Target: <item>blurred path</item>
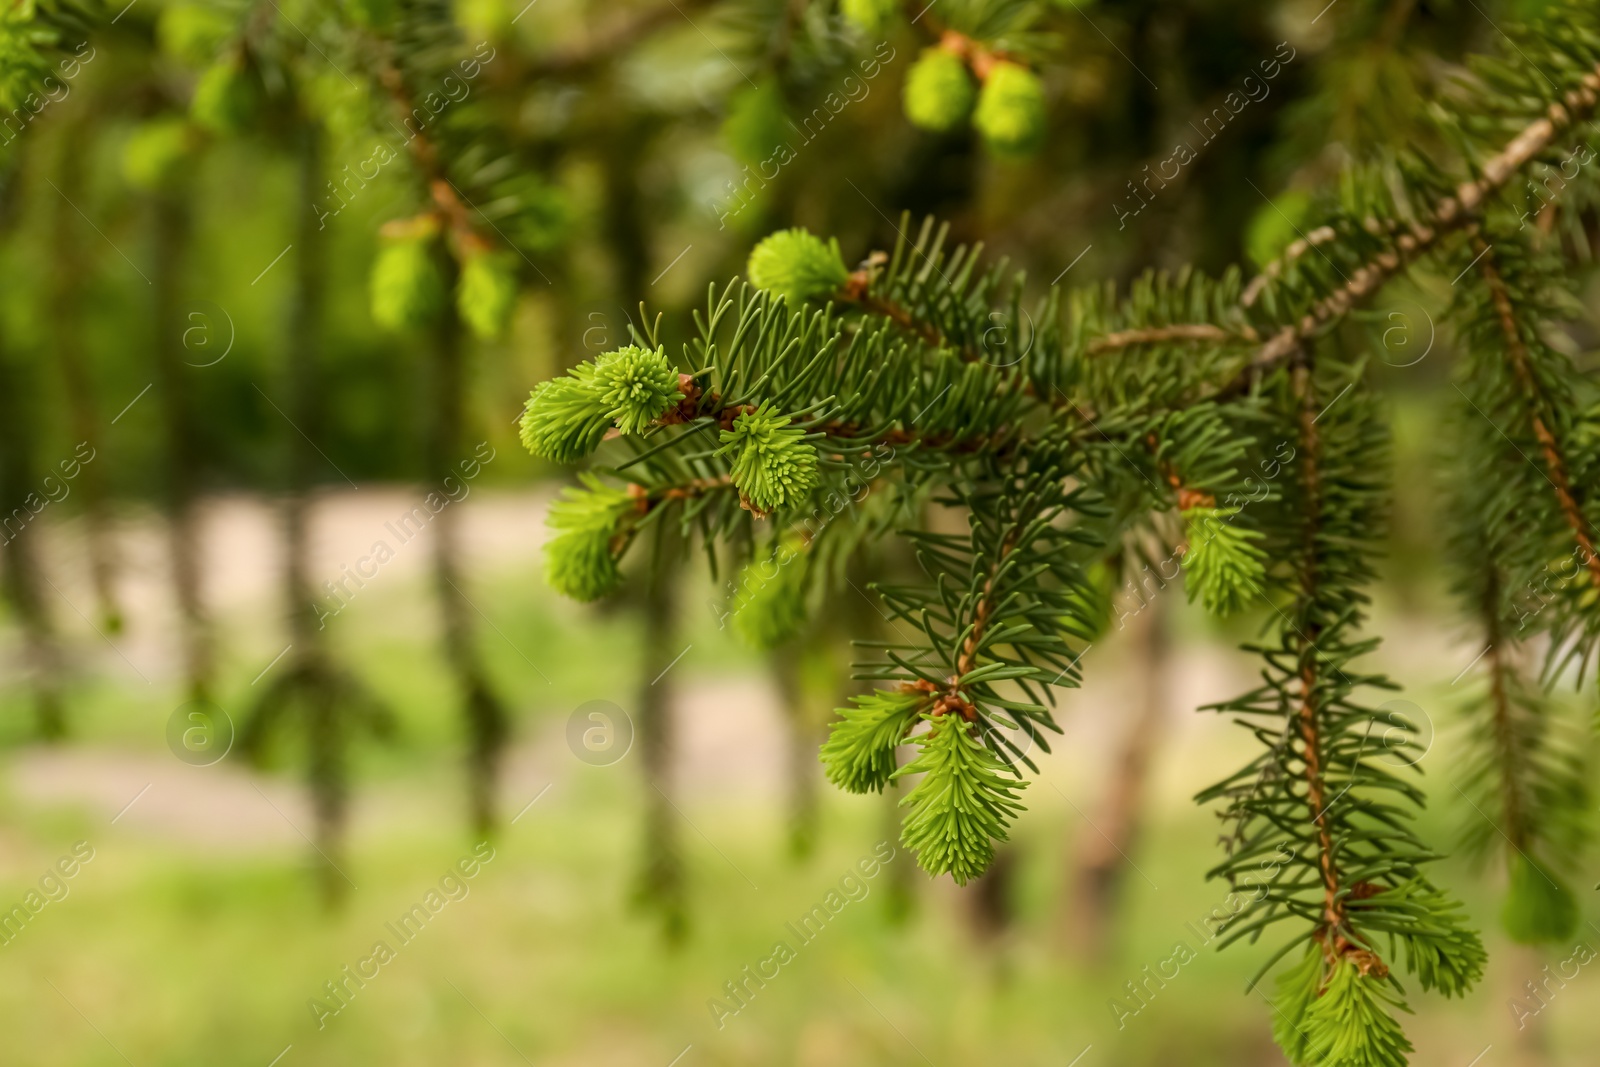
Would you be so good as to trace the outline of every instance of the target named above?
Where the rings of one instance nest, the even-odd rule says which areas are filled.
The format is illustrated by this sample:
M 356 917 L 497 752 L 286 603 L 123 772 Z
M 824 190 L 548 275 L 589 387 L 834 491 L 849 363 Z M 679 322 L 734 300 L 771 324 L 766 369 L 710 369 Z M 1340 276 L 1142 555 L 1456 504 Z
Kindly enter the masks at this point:
M 208 768 L 189 767 L 157 747 L 132 750 L 74 746 L 59 749 L 23 748 L 2 757 L 5 785 L 25 805 L 81 807 L 109 819 L 146 786 L 150 787 L 118 822 L 167 838 L 207 848 L 305 847 L 297 827 L 311 827 L 299 781 L 290 775 L 257 776 L 229 762 Z M 123 635 L 98 634 L 88 616 L 93 601 L 82 529 L 73 522 L 44 522 L 51 579 L 71 608 L 59 614 L 77 652 L 97 674 L 120 685 L 168 687 L 177 671 L 176 629 L 160 516 L 144 513 L 120 518 L 114 529 L 121 559 L 120 591 L 130 622 Z M 695 805 L 782 804 L 785 730 L 770 679 L 757 672 L 682 678 L 677 705 L 681 736 L 676 771 L 682 795 Z M 234 494 L 202 502 L 203 591 L 229 644 L 267 664 L 280 646 L 278 513 L 269 499 Z M 1170 810 L 1189 806 L 1192 794 L 1233 766 L 1241 733 L 1218 716 L 1192 709 L 1237 694 L 1254 684 L 1250 660 L 1191 634 L 1175 650 L 1172 705 L 1151 777 L 1154 807 Z M 1088 654 L 1085 689 L 1063 695 L 1059 717 L 1066 731 L 1042 763 L 1045 779 L 1029 791 L 1033 804 L 1091 810 L 1105 772 L 1104 764 L 1136 695 L 1135 680 L 1123 668 L 1123 634 L 1114 632 Z M 383 539 L 397 550 L 378 578 L 386 589 L 415 589 L 422 603 L 431 548 L 427 526 L 401 545 L 390 530 L 426 495 L 424 489 L 386 486 L 327 491 L 317 502 L 313 527 L 313 572 L 332 579 Z M 475 582 L 488 584 L 497 573 L 535 571 L 552 488 L 515 492 L 473 488 L 461 503 L 463 537 Z M 592 770 L 577 762 L 565 746 L 565 715 L 545 709 L 519 723 L 520 739 L 508 755 L 502 806 L 509 816 L 546 786 Z M 1439 690 L 1409 693 L 1430 719 L 1440 719 L 1438 694 L 1472 654 L 1439 626 L 1384 626 L 1392 636 L 1380 659 L 1404 681 L 1438 681 Z M 461 806 L 455 759 L 443 759 L 422 784 L 359 783 L 354 796 L 354 830 L 359 836 L 412 817 L 422 808 L 456 810 Z M 632 754 L 612 770 L 635 775 Z

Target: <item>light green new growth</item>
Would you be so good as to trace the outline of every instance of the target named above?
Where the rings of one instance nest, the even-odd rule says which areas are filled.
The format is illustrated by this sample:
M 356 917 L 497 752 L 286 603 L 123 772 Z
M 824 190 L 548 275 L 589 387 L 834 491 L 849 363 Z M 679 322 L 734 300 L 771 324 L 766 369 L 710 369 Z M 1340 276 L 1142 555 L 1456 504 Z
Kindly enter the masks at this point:
M 796 635 L 805 623 L 806 611 L 804 592 L 809 553 L 804 540 L 796 534 L 785 537 L 770 557 L 750 562 L 742 570 L 737 585 L 737 599 L 732 618 L 733 628 L 752 647 L 762 650 L 774 649 Z
M 174 174 L 189 152 L 191 145 L 191 133 L 189 125 L 179 117 L 154 118 L 139 125 L 124 145 L 121 163 L 124 177 L 135 187 L 146 190 L 162 188 Z
M 607 409 L 608 416 L 626 434 L 639 434 L 685 396 L 679 389 L 679 375 L 661 348 L 650 350 L 630 345 L 600 356 L 596 363 L 592 380 L 598 402 Z
M 840 12 L 844 19 L 866 33 L 875 34 L 881 33 L 898 8 L 897 0 L 840 0 Z
M 178 3 L 163 8 L 157 19 L 156 35 L 162 51 L 192 66 L 200 66 L 212 60 L 225 40 L 233 34 L 235 29 L 234 20 L 218 6 L 199 3 Z
M 902 828 L 902 842 L 917 853 L 919 863 L 929 874 L 949 873 L 959 885 L 982 874 L 993 861 L 995 841 L 1005 841 L 1008 824 L 1022 808 L 1015 794 L 1028 784 L 1012 775 L 1005 766 L 974 734 L 977 728 L 956 712 L 930 718 L 930 730 L 919 738 L 920 750 L 916 757 L 893 774 L 893 778 L 923 773 L 924 777 L 901 803 L 911 808 Z
M 614 544 L 623 532 L 620 528 L 623 518 L 636 509 L 635 501 L 625 490 L 609 487 L 592 475 L 580 476 L 588 489 L 569 487 L 551 507 L 546 524 L 555 534 L 545 546 L 545 576 L 548 583 L 559 592 L 580 601 L 593 601 L 614 590 L 620 581 Z
M 973 82 L 964 62 L 957 56 L 943 48 L 931 47 L 924 50 L 907 74 L 903 96 L 904 109 L 908 119 L 916 126 L 933 131 L 948 130 L 964 120 L 972 109 L 975 94 Z
M 825 242 L 801 227 L 775 232 L 762 240 L 751 252 L 747 265 L 747 277 L 755 287 L 783 298 L 794 308 L 807 300 L 832 294 L 850 277 L 836 239 Z
M 790 427 L 791 419 L 773 409 L 769 401 L 755 411 L 742 413 L 735 421 L 731 430 L 722 431 L 716 455 L 730 459 L 732 481 L 749 507 L 757 513 L 767 514 L 800 501 L 818 483 L 818 461 L 815 448 L 805 441 L 803 431 Z
M 1404 1067 L 1412 1047 L 1390 1010 L 1403 1007 L 1386 979 L 1373 972 L 1363 976 L 1359 963 L 1347 956 L 1335 963 L 1321 993 L 1313 998 L 1298 1022 L 1305 1033 L 1305 1058 L 1295 1061 L 1305 1067 Z M 1321 970 L 1320 947 L 1311 949 Z
M 974 123 L 991 149 L 1001 154 L 1024 155 L 1033 153 L 1041 144 L 1046 126 L 1046 117 L 1043 84 L 1036 74 L 1021 65 L 1002 61 L 993 67 L 983 85 L 974 116 Z
M 384 241 L 375 261 L 371 276 L 371 313 L 374 321 L 384 328 L 398 332 L 417 328 L 431 322 L 442 305 L 444 293 L 443 281 L 431 250 L 431 237 L 406 237 Z
M 594 451 L 614 424 L 627 434 L 640 433 L 684 397 L 678 388 L 679 376 L 662 349 L 650 350 L 630 345 L 574 367 L 567 376 L 544 382 L 532 391 L 519 424 L 522 443 L 533 454 L 562 463 L 575 462 Z
M 519 424 L 521 442 L 531 454 L 562 463 L 574 462 L 594 452 L 611 426 L 610 414 L 599 402 L 592 384 L 593 364 L 582 364 L 567 376 L 543 382 L 531 392 Z
M 1196 506 L 1183 511 L 1188 548 L 1180 560 L 1187 575 L 1186 592 L 1191 603 L 1199 597 L 1209 612 L 1219 617 L 1239 612 L 1262 594 L 1265 577 L 1265 554 L 1258 544 L 1264 537 L 1261 533 L 1240 527 L 1233 522 L 1240 510 L 1236 507 L 1218 508 Z
M 1464 995 L 1481 977 L 1488 958 L 1479 935 L 1467 926 L 1468 918 L 1460 902 L 1422 878 L 1414 878 L 1396 887 L 1350 904 L 1353 923 L 1374 928 L 1370 932 L 1392 932 L 1404 948 L 1407 970 L 1416 976 L 1423 990 L 1435 990 L 1446 996 Z
M 879 691 L 851 697 L 854 706 L 838 709 L 841 718 L 834 722 L 819 754 L 829 781 L 852 793 L 880 792 L 896 770 L 896 749 L 915 720 L 918 711 L 929 699 L 926 694 L 899 690 Z
M 508 323 L 516 302 L 517 286 L 515 273 L 510 255 L 501 253 L 481 253 L 467 257 L 462 266 L 456 294 L 458 312 L 475 336 L 485 340 L 491 340 L 501 335 Z

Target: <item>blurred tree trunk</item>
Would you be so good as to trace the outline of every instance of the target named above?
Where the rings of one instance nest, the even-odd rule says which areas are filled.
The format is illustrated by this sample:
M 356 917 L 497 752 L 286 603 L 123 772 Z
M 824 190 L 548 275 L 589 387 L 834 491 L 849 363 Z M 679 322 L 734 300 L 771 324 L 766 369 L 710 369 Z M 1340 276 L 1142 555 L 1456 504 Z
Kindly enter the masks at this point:
M 679 634 L 676 622 L 676 575 L 665 570 L 651 576 L 643 597 L 644 647 L 637 702 L 637 737 L 647 789 L 643 858 L 636 895 L 640 904 L 660 912 L 665 936 L 673 943 L 682 939 L 687 925 L 684 878 L 679 838 L 678 813 L 671 796 L 675 791 L 672 771 L 675 737 L 672 709 L 675 676 L 669 668 L 681 650 L 674 647 Z
M 507 709 L 492 685 L 476 648 L 473 606 L 464 589 L 460 542 L 460 502 L 453 502 L 439 511 L 432 523 L 434 535 L 434 571 L 441 612 L 447 660 L 460 692 L 467 734 L 467 767 L 470 813 L 474 832 L 487 838 L 496 829 L 498 785 L 509 728 Z M 459 270 L 453 259 L 445 255 L 443 264 L 447 295 L 434 338 L 433 429 L 427 449 L 431 492 L 444 492 L 447 477 L 462 484 L 462 473 L 454 465 L 468 454 L 463 435 L 465 400 L 464 331 L 453 298 Z
M 33 689 L 38 733 L 47 741 L 64 737 L 67 728 L 61 694 L 62 657 L 44 588 L 46 582 L 38 549 L 42 532 L 34 515 L 47 505 L 37 477 L 32 436 L 35 430 L 25 398 L 38 395 L 26 386 L 30 376 L 0 334 L 0 546 L 5 594 L 13 605 L 24 632 L 28 674 Z M 0 229 L 10 229 L 5 220 L 0 222 Z
M 34 528 L 34 515 L 48 505 L 42 484 L 36 484 L 34 438 L 37 427 L 32 417 L 39 405 L 26 403 L 25 397 L 37 395 L 31 375 L 18 353 L 12 350 L 0 323 L 0 547 L 5 593 L 14 606 L 24 631 L 29 672 L 34 693 L 37 729 L 45 740 L 61 739 L 67 729 L 60 690 L 62 659 L 53 621 L 42 587 L 47 584 L 38 550 L 41 530 Z M 8 174 L 0 174 L 0 235 L 10 234 L 16 225 L 19 194 L 16 163 Z
M 651 116 L 635 112 L 619 103 L 617 113 L 624 118 L 605 142 L 607 149 L 603 157 L 604 191 L 604 235 L 610 250 L 617 293 L 631 319 L 645 296 L 651 253 L 644 192 L 640 187 L 637 171 L 647 141 L 656 124 Z M 624 342 L 613 340 L 611 347 L 619 347 Z
M 1070 875 L 1069 910 L 1063 918 L 1063 932 L 1070 948 L 1084 960 L 1096 965 L 1105 961 L 1114 943 L 1112 938 L 1131 856 L 1138 846 L 1149 766 L 1168 703 L 1165 681 L 1169 656 L 1168 611 L 1165 600 L 1158 596 L 1149 601 L 1133 622 L 1134 650 L 1130 673 L 1139 680 L 1141 690 L 1135 714 L 1122 741 L 1102 802 L 1092 816 L 1093 823 L 1080 826 L 1075 867 Z
M 1002 845 L 997 849 L 991 867 L 966 887 L 963 896 L 967 906 L 967 917 L 971 930 L 979 941 L 991 946 L 1012 927 L 1015 917 L 1014 895 L 1019 852 L 1012 845 Z
M 814 852 L 819 812 L 818 781 L 820 737 L 815 726 L 803 665 L 810 660 L 808 648 L 802 647 L 803 639 L 789 642 L 769 656 L 769 666 L 778 694 L 786 725 L 786 767 L 790 851 L 795 859 L 805 859 Z
M 642 613 L 644 673 L 640 680 L 637 703 L 637 736 L 647 788 L 643 852 L 636 890 L 637 903 L 660 913 L 664 936 L 671 942 L 681 941 L 688 928 L 678 812 L 672 799 L 675 732 L 672 713 L 673 673 L 667 669 L 677 654 L 677 575 L 670 572 L 652 573 L 636 609 Z M 621 120 L 606 141 L 607 150 L 603 154 L 604 235 L 610 251 L 615 289 L 631 319 L 647 289 L 651 251 L 644 196 L 638 178 L 639 162 L 654 124 L 649 117 L 619 103 L 615 111 Z M 625 338 L 612 337 L 608 348 L 620 347 Z M 620 100 L 622 93 L 613 86 L 612 90 Z
M 57 359 L 64 379 L 70 426 L 75 443 L 87 443 L 93 455 L 99 455 L 102 441 L 97 399 L 83 335 L 84 291 L 90 268 L 85 254 L 83 222 L 73 205 L 81 199 L 87 121 L 78 117 L 64 129 L 62 155 L 55 179 L 62 194 L 52 199 L 54 252 L 49 305 Z M 120 631 L 123 621 L 115 590 L 116 558 L 109 522 L 104 471 L 100 464 L 84 464 L 76 486 L 82 501 L 91 576 L 103 627 L 113 633 Z
M 299 175 L 295 273 L 286 361 L 288 382 L 287 413 L 297 432 L 288 433 L 287 476 L 282 507 L 284 543 L 284 593 L 289 616 L 293 653 L 287 670 L 299 679 L 298 692 L 307 716 L 308 774 L 315 813 L 315 841 L 322 858 L 317 879 L 325 903 L 332 908 L 341 902 L 348 884 L 340 871 L 349 786 L 337 702 L 339 695 L 310 572 L 312 494 L 320 457 L 312 443 L 320 433 L 323 417 L 319 388 L 319 366 L 327 284 L 326 236 L 315 210 L 323 180 L 321 130 L 304 122 L 296 132 Z
M 201 552 L 197 508 L 201 444 L 195 406 L 186 372 L 182 334 L 181 288 L 185 256 L 192 229 L 190 190 L 181 184 L 154 195 L 155 235 L 154 304 L 156 369 L 167 439 L 167 499 L 170 565 L 179 610 L 185 672 L 190 699 L 210 699 L 213 683 L 213 638 L 201 591 Z

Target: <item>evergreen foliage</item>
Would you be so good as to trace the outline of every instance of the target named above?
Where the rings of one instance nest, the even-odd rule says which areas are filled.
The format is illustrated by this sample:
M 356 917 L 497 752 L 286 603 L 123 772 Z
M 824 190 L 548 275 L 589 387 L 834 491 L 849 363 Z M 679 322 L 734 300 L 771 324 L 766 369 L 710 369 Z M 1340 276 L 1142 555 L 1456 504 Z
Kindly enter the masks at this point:
M 1188 542 L 1182 561 L 1187 576 L 1187 592 L 1190 600 L 1200 599 L 1208 610 L 1219 617 L 1235 614 L 1258 600 L 1264 591 L 1265 571 L 1265 552 L 1257 545 L 1264 537 L 1259 531 L 1233 526 L 1233 521 L 1239 514 L 1240 508 L 1218 508 L 1197 505 L 1182 511 Z
M 919 709 L 928 703 L 927 696 L 914 689 L 876 691 L 851 698 L 854 706 L 840 709 L 840 717 L 820 751 L 829 781 L 852 793 L 881 792 L 897 769 L 896 750 L 917 720 Z
M 757 245 L 750 255 L 747 270 L 751 284 L 784 299 L 792 306 L 798 306 L 807 300 L 828 295 L 845 283 L 848 274 L 836 240 L 826 243 L 803 229 L 796 228 L 771 234 Z
M 943 48 L 929 47 L 922 52 L 907 75 L 904 93 L 904 105 L 907 118 L 915 125 L 933 131 L 947 130 L 965 120 L 972 109 L 976 94 L 971 77 L 960 58 Z
M 1250 243 L 1267 261 L 1247 284 L 1236 268 L 1215 276 L 1189 269 L 1047 295 L 1023 310 L 1024 285 L 929 223 L 848 271 L 838 246 L 794 229 L 769 236 L 750 256 L 750 288 L 714 286 L 678 363 L 687 398 L 625 444 L 606 477 L 627 483 L 639 504 L 610 534 L 674 523 L 709 552 L 747 559 L 760 526 L 815 535 L 812 554 L 886 532 L 880 510 L 823 508 L 866 456 L 885 450 L 873 473 L 928 580 L 874 587 L 897 627 L 857 673 L 880 687 L 843 710 L 821 754 L 830 780 L 851 791 L 874 791 L 896 775 L 924 775 L 907 799 L 903 838 L 926 870 L 965 881 L 982 873 L 1017 813 L 1024 771 L 1047 746 L 1057 692 L 1078 683 L 1080 654 L 1104 623 L 1101 561 L 1156 545 L 1182 560 L 1190 595 L 1216 614 L 1260 613 L 1260 686 L 1219 706 L 1260 744 L 1250 762 L 1199 795 L 1229 826 L 1216 876 L 1251 891 L 1252 905 L 1228 925 L 1224 943 L 1280 936 L 1261 971 L 1294 957 L 1278 986 L 1276 1037 L 1295 1063 L 1363 1067 L 1405 1063 L 1406 977 L 1424 990 L 1459 996 L 1482 976 L 1485 950 L 1454 898 L 1431 881 L 1436 852 L 1416 833 L 1418 725 L 1375 699 L 1395 686 L 1363 664 L 1379 643 L 1365 626 L 1389 496 L 1386 426 L 1367 359 L 1341 324 L 1399 274 L 1456 279 L 1465 412 L 1453 422 L 1450 545 L 1464 602 L 1489 639 L 1488 694 L 1471 708 L 1477 753 L 1463 784 L 1489 816 L 1474 832 L 1479 852 L 1502 825 L 1519 853 L 1566 857 L 1580 844 L 1581 764 L 1516 666 L 1517 644 L 1541 634 L 1552 650 L 1544 681 L 1591 669 L 1600 640 L 1600 561 L 1594 558 L 1597 393 L 1548 338 L 1571 308 L 1562 267 L 1570 239 L 1517 223 L 1527 208 L 1516 182 L 1600 131 L 1600 24 L 1589 6 L 1559 2 L 1514 38 L 1516 62 L 1487 61 L 1436 108 L 1425 146 L 1349 164 L 1335 190 L 1307 197 L 1295 240 L 1262 229 Z M 953 43 L 921 61 L 912 81 L 972 70 L 985 85 L 974 120 L 996 150 L 1033 148 L 1044 112 L 1041 85 L 1007 46 L 952 17 Z M 1559 880 L 1526 856 L 1514 861 L 1507 925 L 1520 937 L 1544 937 L 1568 926 Z M 936 530 L 905 502 L 932 498 L 966 519 L 966 535 Z M 1597 204 L 1595 178 L 1568 168 L 1562 196 Z M 962 105 L 948 101 L 921 117 L 947 126 Z M 1281 874 L 1264 880 L 1265 858 L 1287 857 Z M 896 770 L 899 744 L 916 744 L 918 756 Z
M 434 257 L 432 233 L 426 229 L 420 234 L 408 234 L 385 241 L 374 263 L 371 281 L 371 312 L 374 321 L 384 328 L 395 331 L 407 331 L 427 325 L 438 313 L 444 298 L 444 282 Z
M 736 585 L 738 598 L 732 617 L 733 628 L 752 647 L 763 650 L 773 650 L 798 635 L 806 622 L 805 588 L 808 571 L 808 547 L 803 537 L 796 534 L 785 537 L 765 560 L 754 560 L 745 566 Z
M 923 868 L 931 873 L 949 873 L 958 885 L 982 874 L 994 860 L 994 842 L 1006 840 L 1006 828 L 1021 806 L 1015 795 L 1027 784 L 1010 775 L 1007 766 L 974 736 L 975 726 L 960 714 L 945 714 L 933 720 L 927 732 L 920 737 L 918 755 L 894 773 L 896 777 L 917 774 L 923 775 L 901 803 L 910 809 L 902 827 L 903 844 L 915 851 Z
M 983 85 L 973 117 L 974 124 L 990 147 L 1002 155 L 1025 155 L 1038 149 L 1045 130 L 1045 105 L 1043 85 L 1037 75 L 1016 63 L 1002 61 L 994 65 Z
M 597 400 L 606 410 L 610 418 L 624 434 L 639 434 L 684 396 L 678 389 L 679 377 L 661 349 L 649 350 L 630 345 L 606 354 L 596 362 L 592 380 Z
M 820 755 L 830 782 L 857 793 L 912 776 L 901 836 L 925 870 L 964 883 L 984 873 L 1021 810 L 1026 775 L 1059 727 L 1052 711 L 1107 622 L 1106 574 L 1114 564 L 1181 559 L 1188 596 L 1216 616 L 1254 613 L 1260 685 L 1218 706 L 1256 745 L 1248 762 L 1199 795 L 1225 820 L 1224 855 L 1212 873 L 1254 900 L 1227 928 L 1225 943 L 1274 937 L 1260 974 L 1280 965 L 1274 1035 L 1295 1064 L 1386 1067 L 1406 1061 L 1407 984 L 1454 997 L 1481 979 L 1485 952 L 1454 897 L 1432 881 L 1437 851 L 1419 835 L 1418 725 L 1377 702 L 1395 686 L 1369 667 L 1368 605 L 1390 497 L 1386 412 L 1353 314 L 1401 275 L 1451 294 L 1458 403 L 1444 442 L 1445 545 L 1458 601 L 1485 653 L 1468 669 L 1463 765 L 1451 776 L 1467 852 L 1509 872 L 1502 922 L 1518 941 L 1568 938 L 1580 917 L 1571 884 L 1587 841 L 1589 746 L 1551 692 L 1574 679 L 1591 691 L 1600 658 L 1600 394 L 1560 330 L 1575 315 L 1575 265 L 1589 261 L 1600 181 L 1578 150 L 1600 133 L 1600 20 L 1591 4 L 1557 0 L 1439 93 L 1398 148 L 1351 137 L 1315 169 L 1338 180 L 1277 195 L 1243 237 L 1254 271 L 1153 270 L 1122 285 L 1031 282 L 934 223 L 900 224 L 894 247 L 877 252 L 796 228 L 773 232 L 750 252 L 746 281 L 711 286 L 685 343 L 644 319 L 627 343 L 534 388 L 519 424 L 528 451 L 558 463 L 595 462 L 550 510 L 545 576 L 558 592 L 588 602 L 617 590 L 632 543 L 648 539 L 655 571 L 672 571 L 689 548 L 740 571 L 736 630 L 768 650 L 803 630 L 808 604 L 839 594 L 846 567 L 893 533 L 914 551 L 923 576 L 869 587 L 894 624 L 856 668 L 877 689 L 842 708 Z M 322 12 L 307 33 L 195 3 L 164 8 L 155 33 L 164 52 L 198 73 L 187 109 L 131 111 L 122 162 L 131 184 L 168 195 L 211 138 L 310 125 L 366 132 L 426 111 L 425 131 L 407 139 L 410 202 L 382 236 L 370 279 L 372 319 L 406 338 L 466 327 L 483 340 L 503 334 L 527 263 L 567 240 L 574 211 L 555 178 L 555 137 L 474 97 L 433 112 L 424 100 L 465 62 L 459 23 L 449 0 L 361 0 Z M 935 43 L 908 66 L 902 110 L 919 128 L 954 133 L 967 121 L 995 155 L 1045 148 L 1047 111 L 1045 5 L 1015 0 L 960 0 L 903 19 L 889 0 L 841 0 L 850 40 L 891 31 Z M 786 103 L 839 67 L 818 16 L 752 3 L 716 29 L 762 58 L 724 118 L 722 139 L 740 160 L 762 162 L 786 137 Z M 341 809 L 347 746 L 388 719 L 357 683 L 311 658 L 271 687 L 246 726 L 244 747 L 259 754 L 292 712 L 315 743 L 310 772 L 323 811 Z M 13 111 L 77 31 L 71 8 L 19 2 L 0 15 L 0 102 Z M 291 84 L 301 95 L 256 127 L 261 109 Z M 633 139 L 604 128 L 589 136 L 634 150 Z
M 619 522 L 635 505 L 628 492 L 606 485 L 593 476 L 584 478 L 586 489 L 568 488 L 551 509 L 548 521 L 553 535 L 545 547 L 545 575 L 551 585 L 563 594 L 580 601 L 595 600 L 615 589 L 621 579 L 614 544 L 619 536 Z
M 742 500 L 751 511 L 761 515 L 795 504 L 817 484 L 817 456 L 803 430 L 793 427 L 791 418 L 776 411 L 767 401 L 754 410 L 741 413 L 733 421 L 732 428 L 721 432 L 717 456 L 729 459 L 731 480 L 740 492 Z
M 492 340 L 503 333 L 514 308 L 517 295 L 517 281 L 512 257 L 504 253 L 485 252 L 468 256 L 462 265 L 456 293 L 458 312 L 475 336 L 485 340 Z

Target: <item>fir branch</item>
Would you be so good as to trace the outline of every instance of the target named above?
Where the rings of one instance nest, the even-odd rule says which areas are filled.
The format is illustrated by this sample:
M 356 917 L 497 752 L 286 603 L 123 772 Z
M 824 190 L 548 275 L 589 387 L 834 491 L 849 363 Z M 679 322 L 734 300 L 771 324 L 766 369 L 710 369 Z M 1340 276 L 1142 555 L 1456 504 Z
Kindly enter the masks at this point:
M 1595 586 L 1600 590 L 1600 555 L 1596 554 L 1594 532 L 1572 492 L 1568 461 L 1561 444 L 1548 425 L 1545 408 L 1549 405 L 1534 376 L 1522 327 L 1503 278 L 1497 268 L 1491 246 L 1475 233 L 1471 243 L 1477 255 L 1478 269 L 1490 292 L 1494 310 L 1504 336 L 1507 356 L 1528 405 L 1528 416 L 1546 466 L 1546 475 L 1557 497 L 1562 515 L 1570 527 Z
M 1547 107 L 1543 116 L 1531 122 L 1479 167 L 1479 177 L 1459 183 L 1453 193 L 1443 197 L 1426 212 L 1426 221 L 1416 221 L 1397 235 L 1392 244 L 1350 273 L 1345 284 L 1318 301 L 1298 320 L 1281 328 L 1261 346 L 1241 378 L 1256 377 L 1289 358 L 1303 342 L 1313 337 L 1326 324 L 1340 318 L 1369 297 L 1398 272 L 1437 245 L 1445 237 L 1471 225 L 1481 215 L 1491 196 L 1505 187 L 1512 177 L 1551 145 L 1558 134 L 1592 115 L 1600 98 L 1600 63 L 1578 78 L 1576 85 Z
M 1224 345 L 1222 344 L 1256 343 L 1260 340 L 1253 328 L 1246 326 L 1235 332 L 1207 323 L 1182 323 L 1165 326 L 1119 331 L 1094 338 L 1087 346 L 1087 351 L 1092 354 L 1138 345 L 1186 342 Z
M 1326 798 L 1323 746 L 1318 697 L 1321 682 L 1316 647 L 1321 624 L 1309 618 L 1301 635 L 1298 670 L 1300 683 L 1296 724 L 1302 746 L 1308 805 L 1318 847 L 1317 863 L 1323 887 L 1321 942 L 1331 964 L 1344 951 L 1339 932 L 1345 925 L 1344 904 Z M 1323 507 L 1320 462 L 1321 441 L 1316 425 L 1315 397 L 1309 364 L 1304 361 L 1295 370 L 1293 378 L 1299 413 L 1302 500 L 1303 558 L 1300 565 L 1298 595 L 1304 603 L 1314 601 L 1319 590 L 1317 533 Z

